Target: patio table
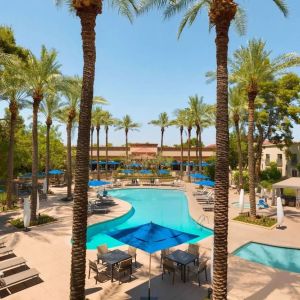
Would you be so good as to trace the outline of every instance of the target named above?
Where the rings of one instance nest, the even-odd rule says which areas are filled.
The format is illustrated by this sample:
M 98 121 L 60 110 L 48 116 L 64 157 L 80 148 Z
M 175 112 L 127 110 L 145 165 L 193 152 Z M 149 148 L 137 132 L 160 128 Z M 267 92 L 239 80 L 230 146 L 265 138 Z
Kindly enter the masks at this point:
M 189 263 L 196 262 L 194 261 L 198 258 L 196 256 L 187 252 L 181 250 L 177 250 L 167 255 L 166 258 L 182 266 L 181 271 L 181 279 L 184 281 L 182 282 L 186 282 L 186 267 Z
M 125 252 L 118 249 L 115 249 L 105 254 L 101 255 L 101 259 L 109 265 L 110 265 L 111 269 L 111 282 L 113 282 L 113 278 L 114 266 L 121 262 L 122 261 L 127 259 L 132 258 L 132 256 Z

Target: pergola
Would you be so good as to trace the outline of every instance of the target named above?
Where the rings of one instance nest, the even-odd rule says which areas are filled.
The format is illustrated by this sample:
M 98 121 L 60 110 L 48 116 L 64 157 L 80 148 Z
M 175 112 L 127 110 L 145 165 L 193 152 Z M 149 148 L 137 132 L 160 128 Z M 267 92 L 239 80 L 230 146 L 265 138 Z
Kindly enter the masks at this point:
M 275 202 L 275 197 L 281 197 L 283 193 L 283 189 L 286 188 L 294 189 L 296 192 L 296 204 L 295 202 L 296 207 L 300 208 L 300 177 L 292 177 L 285 180 L 279 182 L 272 185 L 272 195 L 273 205 Z

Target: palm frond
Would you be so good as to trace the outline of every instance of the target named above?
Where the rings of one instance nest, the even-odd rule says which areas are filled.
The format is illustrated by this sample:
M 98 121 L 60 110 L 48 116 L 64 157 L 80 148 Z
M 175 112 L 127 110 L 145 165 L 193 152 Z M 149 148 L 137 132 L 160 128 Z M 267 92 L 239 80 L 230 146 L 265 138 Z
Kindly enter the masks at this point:
M 283 0 L 273 0 L 273 1 L 281 11 L 284 15 L 286 17 L 288 16 L 289 12 L 288 7 L 285 1 Z
M 238 6 L 234 20 L 234 23 L 236 31 L 241 35 L 245 35 L 246 34 L 247 20 L 246 13 L 244 9 L 239 6 Z

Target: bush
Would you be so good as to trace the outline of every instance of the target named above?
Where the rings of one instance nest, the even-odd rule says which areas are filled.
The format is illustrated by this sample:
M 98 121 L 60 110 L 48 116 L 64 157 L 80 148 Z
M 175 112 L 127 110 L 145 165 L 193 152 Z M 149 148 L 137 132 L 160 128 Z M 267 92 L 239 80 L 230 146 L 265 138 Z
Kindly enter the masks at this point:
M 248 216 L 242 215 L 240 215 L 236 217 L 235 216 L 234 220 L 246 223 L 258 225 L 266 227 L 271 227 L 276 224 L 277 220 L 276 219 L 264 216 L 256 216 L 256 218 L 252 218 Z
M 249 176 L 248 171 L 243 171 L 243 188 L 245 191 L 249 191 Z M 233 177 L 233 181 L 236 186 L 240 185 L 239 184 L 239 171 L 234 171 L 232 175 Z
M 39 215 L 37 221 L 35 222 L 30 222 L 30 226 L 34 226 L 49 223 L 58 220 L 53 217 L 45 214 L 41 214 L 43 215 Z M 24 228 L 24 224 L 23 219 L 19 218 L 18 218 L 10 221 L 11 225 L 15 226 L 16 227 L 21 229 Z
M 280 171 L 278 170 L 277 165 L 276 163 L 272 162 L 271 162 L 269 167 L 265 169 L 265 170 L 261 172 L 260 177 L 261 180 L 266 181 L 274 182 L 281 179 L 282 176 Z

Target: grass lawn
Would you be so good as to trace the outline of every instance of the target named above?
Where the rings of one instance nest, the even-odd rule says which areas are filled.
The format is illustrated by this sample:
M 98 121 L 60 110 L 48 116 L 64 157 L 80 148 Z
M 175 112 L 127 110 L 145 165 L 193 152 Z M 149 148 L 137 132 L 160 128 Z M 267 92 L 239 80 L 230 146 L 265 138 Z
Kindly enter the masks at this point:
M 271 227 L 277 223 L 277 220 L 274 218 L 267 217 L 263 216 L 258 216 L 254 219 L 248 216 L 241 215 L 236 217 L 235 216 L 234 220 L 246 223 L 251 224 L 257 225 L 265 227 Z
M 55 219 L 55 218 L 45 214 L 41 214 L 40 216 L 39 214 L 37 221 L 35 222 L 30 222 L 30 226 L 34 226 L 44 224 L 50 223 L 55 221 L 58 219 Z M 24 226 L 23 219 L 19 218 L 18 218 L 10 221 L 11 225 L 15 226 L 16 227 L 21 229 L 25 227 Z

